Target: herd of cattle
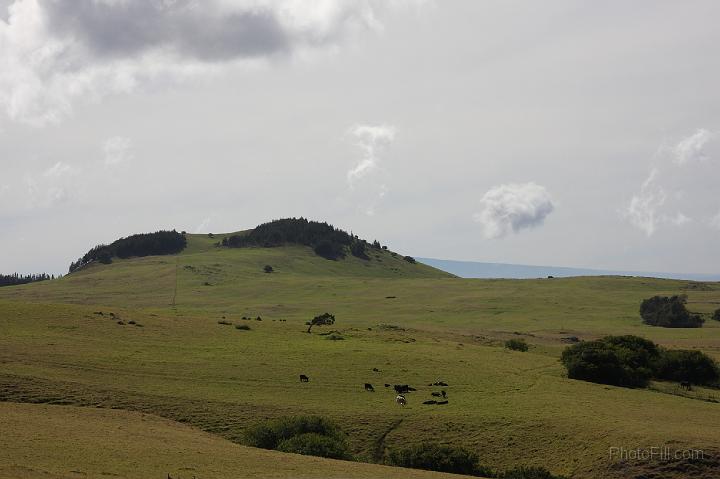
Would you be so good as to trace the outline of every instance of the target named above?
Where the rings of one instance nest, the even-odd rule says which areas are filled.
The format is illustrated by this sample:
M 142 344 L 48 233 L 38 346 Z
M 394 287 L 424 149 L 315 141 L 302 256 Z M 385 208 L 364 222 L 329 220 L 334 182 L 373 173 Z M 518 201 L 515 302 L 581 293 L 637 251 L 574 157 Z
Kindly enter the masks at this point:
M 417 391 L 418 390 L 407 384 L 396 384 L 392 386 L 396 394 L 395 401 L 397 405 L 404 406 L 407 404 L 407 399 L 404 394 Z M 431 397 L 437 397 L 438 399 L 431 399 L 421 402 L 425 405 L 443 405 L 448 404 L 447 393 L 445 389 L 438 391 L 431 391 Z M 449 387 L 448 383 L 441 381 L 437 381 L 428 385 L 428 387 Z M 364 389 L 369 392 L 375 392 L 375 389 L 371 383 L 364 383 Z M 304 374 L 300 374 L 300 382 L 309 382 L 309 377 Z M 385 383 L 384 388 L 390 388 L 391 384 Z M 373 371 L 378 372 L 378 368 L 373 368 Z

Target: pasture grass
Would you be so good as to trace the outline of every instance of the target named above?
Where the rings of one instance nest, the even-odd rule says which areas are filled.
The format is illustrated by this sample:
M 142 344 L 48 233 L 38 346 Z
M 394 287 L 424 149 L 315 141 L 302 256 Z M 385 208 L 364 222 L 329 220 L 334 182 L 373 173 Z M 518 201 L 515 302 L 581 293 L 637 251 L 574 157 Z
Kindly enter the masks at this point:
M 720 304 L 719 284 L 640 278 L 612 277 L 523 280 L 471 280 L 454 278 L 423 265 L 413 265 L 384 251 L 369 265 L 354 257 L 338 262 L 321 259 L 305 247 L 220 249 L 206 236 L 191 235 L 187 252 L 176 256 L 131 259 L 90 267 L 59 280 L 0 289 L 0 396 L 3 400 L 69 404 L 150 412 L 240 442 L 244 428 L 266 419 L 296 414 L 323 414 L 346 430 L 352 452 L 359 460 L 380 462 L 388 450 L 428 441 L 462 446 L 478 452 L 482 464 L 499 470 L 524 465 L 543 466 L 555 473 L 585 477 L 624 477 L 629 472 L 608 459 L 609 447 L 636 448 L 669 444 L 720 451 L 720 409 L 714 389 L 680 393 L 672 384 L 654 383 L 649 389 L 627 389 L 568 380 L 558 359 L 568 336 L 590 339 L 610 334 L 636 334 L 673 348 L 698 348 L 720 360 L 720 322 L 708 321 L 699 329 L 666 329 L 643 325 L 638 314 L 640 300 L 658 294 L 688 294 L 688 309 L 708 314 Z M 317 327 L 307 335 L 305 322 L 325 310 L 337 316 L 331 332 L 345 341 L 325 340 L 330 327 Z M 438 379 L 447 382 L 448 405 L 422 405 L 438 387 L 427 386 Z M 410 384 L 419 390 L 408 395 L 408 407 L 396 406 L 393 391 L 383 384 Z M 223 325 L 259 316 L 248 333 L 242 335 Z M 532 348 L 521 354 L 504 348 L 505 340 L 523 338 Z M 308 374 L 311 382 L 299 383 L 298 374 Z M 373 383 L 376 393 L 364 391 L 364 383 Z M 273 265 L 273 275 L 262 272 L 265 264 Z M 116 324 L 133 320 L 144 327 Z

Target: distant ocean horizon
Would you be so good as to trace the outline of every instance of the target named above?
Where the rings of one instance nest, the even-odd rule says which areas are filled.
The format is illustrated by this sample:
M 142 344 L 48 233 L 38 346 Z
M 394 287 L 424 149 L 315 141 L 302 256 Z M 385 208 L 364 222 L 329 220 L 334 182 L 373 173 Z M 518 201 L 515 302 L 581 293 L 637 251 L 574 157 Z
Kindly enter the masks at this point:
M 524 279 L 555 277 L 602 276 L 630 276 L 702 281 L 720 281 L 720 273 L 716 274 L 678 273 L 636 271 L 606 270 L 597 269 L 513 264 L 437 259 L 433 258 L 415 257 L 420 262 L 463 278 L 489 278 Z

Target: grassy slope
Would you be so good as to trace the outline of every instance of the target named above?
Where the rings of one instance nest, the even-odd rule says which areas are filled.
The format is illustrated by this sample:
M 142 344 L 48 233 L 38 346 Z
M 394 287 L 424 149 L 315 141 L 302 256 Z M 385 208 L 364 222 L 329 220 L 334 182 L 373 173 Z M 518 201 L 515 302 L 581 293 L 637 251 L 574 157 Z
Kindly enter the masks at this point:
M 720 404 L 697 400 L 718 398 L 713 391 L 699 390 L 686 397 L 649 390 L 630 390 L 567 380 L 557 359 L 563 346 L 559 337 L 573 335 L 585 338 L 608 334 L 635 333 L 671 346 L 698 347 L 720 359 L 720 323 L 709 321 L 704 329 L 673 330 L 643 326 L 636 315 L 640 300 L 653 294 L 687 292 L 692 310 L 710 312 L 720 303 L 720 285 L 637 278 L 585 278 L 546 280 L 460 280 L 383 253 L 370 267 L 353 257 L 343 262 L 328 262 L 304 248 L 224 250 L 212 247 L 213 240 L 192 235 L 187 252 L 177 256 L 119 261 L 112 265 L 92 267 L 58 281 L 0 289 L 0 358 L 4 397 L 142 410 L 181 420 L 237 441 L 248 422 L 283 414 L 322 412 L 341 422 L 359 458 L 377 461 L 385 449 L 426 439 L 463 444 L 479 451 L 486 464 L 501 468 L 523 463 L 541 464 L 556 472 L 575 473 L 580 477 L 610 477 L 624 472 L 608 470 L 607 451 L 610 446 L 638 447 L 667 444 L 720 450 L 716 427 L 720 419 Z M 335 313 L 345 342 L 303 333 L 305 320 L 325 310 Z M 440 377 L 449 382 L 450 404 L 441 408 L 420 405 L 432 389 L 424 385 Z M 397 407 L 383 383 L 408 383 L 420 387 L 404 410 Z M 502 349 L 501 341 L 517 332 L 534 345 L 527 354 Z M 121 326 L 107 316 L 109 310 L 144 327 Z M 220 318 L 252 326 L 249 332 L 216 323 Z M 362 383 L 375 383 L 377 393 L 365 393 Z M 263 322 L 240 320 L 242 315 L 263 316 Z M 297 374 L 309 374 L 311 383 L 300 385 Z M 264 264 L 272 264 L 277 273 L 262 273 Z M 657 389 L 676 392 L 675 388 L 660 384 Z M 401 329 L 380 327 L 381 323 L 396 325 Z
M 337 461 L 244 447 L 184 425 L 150 415 L 123 411 L 58 406 L 0 403 L 0 478 L 17 479 L 32 479 L 94 477 L 130 477 L 138 479 L 165 478 L 169 474 L 175 478 L 200 477 L 204 479 L 286 477 L 300 478 L 317 477 L 319 470 L 326 478 L 450 478 L 458 476 L 421 471 L 392 468 L 378 465 Z M 273 464 L 273 474 L 268 473 L 268 464 Z

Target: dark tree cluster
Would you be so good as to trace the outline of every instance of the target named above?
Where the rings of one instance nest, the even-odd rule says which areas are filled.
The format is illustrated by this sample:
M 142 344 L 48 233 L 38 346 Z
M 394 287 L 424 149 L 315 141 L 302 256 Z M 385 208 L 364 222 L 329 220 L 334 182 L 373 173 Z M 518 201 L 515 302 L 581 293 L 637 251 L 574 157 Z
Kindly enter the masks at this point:
M 49 275 L 45 273 L 35 274 L 21 275 L 17 273 L 9 275 L 0 274 L 0 287 L 5 286 L 11 286 L 25 284 L 53 279 L 55 279 L 55 275 Z
M 368 246 L 367 242 L 353 235 L 324 222 L 310 221 L 304 218 L 289 218 L 276 220 L 259 225 L 254 229 L 244 234 L 233 235 L 223 238 L 221 245 L 225 247 L 277 247 L 290 244 L 297 244 L 311 247 L 317 255 L 327 259 L 334 260 L 344 258 L 348 251 L 354 256 L 365 260 L 369 259 L 366 250 Z
M 714 360 L 700 351 L 676 350 L 667 350 L 646 339 L 631 335 L 623 336 L 608 336 L 596 341 L 583 342 L 570 346 L 563 351 L 561 361 L 567 369 L 568 378 L 626 387 L 645 387 L 650 379 L 680 381 L 687 381 L 697 384 L 714 385 L 720 378 L 720 371 Z
M 170 231 L 161 230 L 153 233 L 138 234 L 118 239 L 109 245 L 100 245 L 96 246 L 70 265 L 69 269 L 71 273 L 93 262 L 99 262 L 103 264 L 110 264 L 113 257 L 121 258 L 140 257 L 155 255 L 166 255 L 179 253 L 186 247 L 187 241 L 184 235 L 174 230 Z
M 672 297 L 655 296 L 651 298 L 643 300 L 640 307 L 640 314 L 645 324 L 656 326 L 676 328 L 690 328 L 701 327 L 704 321 L 700 315 L 691 313 L 686 309 L 687 296 L 683 295 L 670 296 Z

